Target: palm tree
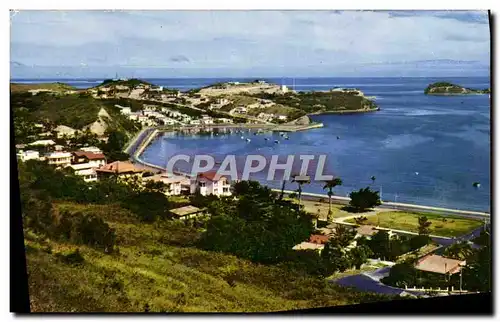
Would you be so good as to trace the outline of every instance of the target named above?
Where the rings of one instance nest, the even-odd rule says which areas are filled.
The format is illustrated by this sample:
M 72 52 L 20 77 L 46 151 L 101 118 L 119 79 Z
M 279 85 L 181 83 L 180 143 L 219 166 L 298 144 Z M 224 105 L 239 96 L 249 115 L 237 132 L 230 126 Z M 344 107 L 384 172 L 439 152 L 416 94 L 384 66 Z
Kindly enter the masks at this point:
M 331 213 L 332 215 L 331 206 L 332 196 L 334 195 L 333 190 L 336 186 L 342 185 L 342 180 L 339 178 L 333 178 L 333 179 L 326 181 L 325 182 L 323 189 L 324 190 L 328 189 L 329 204 L 328 217 L 327 217 L 330 222 Z
M 297 194 L 298 192 L 299 208 L 301 204 L 302 185 L 310 183 L 310 177 L 308 176 L 294 175 L 292 181 L 292 182 L 296 182 L 298 185 Z
M 376 178 L 377 177 L 373 176 L 371 178 L 373 184 L 375 182 Z

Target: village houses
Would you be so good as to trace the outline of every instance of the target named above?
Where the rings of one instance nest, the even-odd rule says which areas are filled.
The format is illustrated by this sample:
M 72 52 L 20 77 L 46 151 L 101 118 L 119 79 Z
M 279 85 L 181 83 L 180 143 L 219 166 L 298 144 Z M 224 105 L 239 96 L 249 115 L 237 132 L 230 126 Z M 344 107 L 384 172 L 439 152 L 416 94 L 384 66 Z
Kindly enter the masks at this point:
M 198 192 L 203 195 L 229 196 L 231 195 L 230 183 L 226 176 L 218 176 L 216 171 L 211 171 L 209 172 L 201 173 L 191 178 L 190 189 L 191 194 Z

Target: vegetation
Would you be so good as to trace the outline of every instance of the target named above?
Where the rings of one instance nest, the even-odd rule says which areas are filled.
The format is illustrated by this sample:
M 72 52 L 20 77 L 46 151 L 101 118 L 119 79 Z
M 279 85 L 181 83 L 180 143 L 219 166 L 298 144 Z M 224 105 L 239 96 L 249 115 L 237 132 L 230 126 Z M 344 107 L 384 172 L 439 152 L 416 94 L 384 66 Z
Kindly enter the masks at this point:
M 168 220 L 164 211 L 171 206 L 170 199 L 162 195 L 165 201 L 159 203 L 159 188 L 156 184 L 140 190 L 133 182 L 124 184 L 112 179 L 89 184 L 74 176 L 52 168 L 41 162 L 31 161 L 19 165 L 19 174 L 32 311 L 145 311 L 155 312 L 234 311 L 272 311 L 322 306 L 350 304 L 386 299 L 390 297 L 355 292 L 331 284 L 318 275 L 312 275 L 303 269 L 308 255 L 284 253 L 295 243 L 307 237 L 312 229 L 309 218 L 294 205 L 287 202 L 274 203 L 275 198 L 268 189 L 251 182 L 243 182 L 234 188 L 240 200 L 197 197 L 200 205 L 204 202 L 212 212 L 225 212 L 214 215 L 206 232 L 180 222 Z M 264 262 L 277 262 L 276 256 L 285 260 L 274 265 L 261 265 L 223 253 L 198 249 L 214 247 L 222 237 L 235 247 L 234 252 Z M 216 242 L 205 247 L 201 240 Z M 239 236 L 232 231 L 245 233 L 246 239 Z M 233 225 L 238 221 L 246 224 L 242 226 Z M 231 226 L 218 226 L 231 221 Z M 298 261 L 293 255 L 303 258 Z M 217 237 L 216 230 L 222 235 Z
M 450 216 L 443 216 L 431 214 L 425 214 L 425 216 L 431 224 L 428 228 L 430 234 L 448 237 L 461 236 L 482 225 L 481 221 L 473 219 L 469 219 Z M 405 230 L 417 233 L 419 232 L 419 218 L 423 216 L 417 213 L 413 213 L 400 211 L 384 211 L 372 216 L 367 216 L 367 220 L 365 223 L 368 225 L 377 225 L 384 228 Z M 347 222 L 355 223 L 355 220 L 347 220 Z
M 328 190 L 329 204 L 328 217 L 327 217 L 329 222 L 331 222 L 333 219 L 332 215 L 331 204 L 333 193 L 333 189 L 337 186 L 342 185 L 342 180 L 339 178 L 333 178 L 333 179 L 326 182 L 323 188 L 324 190 L 326 189 Z
M 106 79 L 99 85 L 95 87 L 99 88 L 97 87 L 108 86 L 115 86 L 119 85 L 126 86 L 132 88 L 139 85 L 149 85 L 151 86 L 152 84 L 143 80 L 135 79 L 122 80 L 118 80 Z
M 480 90 L 467 88 L 454 84 L 447 82 L 436 82 L 428 85 L 424 91 L 424 94 L 428 95 L 451 94 L 486 94 L 490 93 L 490 89 L 486 89 Z
M 357 191 L 351 192 L 349 195 L 350 199 L 349 206 L 354 212 L 362 212 L 368 209 L 372 208 L 381 204 L 379 193 L 378 191 L 373 191 L 368 187 L 361 189 Z
M 280 94 L 274 94 L 266 93 L 254 94 L 253 97 L 257 97 L 263 99 L 267 99 L 271 100 L 277 104 L 293 107 L 302 110 L 307 113 L 323 112 L 345 110 L 360 110 L 376 108 L 376 104 L 372 101 L 362 96 L 359 96 L 357 91 L 340 91 L 318 92 L 304 92 Z
M 57 82 L 53 83 L 47 83 L 31 84 L 27 84 L 11 83 L 10 85 L 10 89 L 11 93 L 16 92 L 26 92 L 30 90 L 49 90 L 53 92 L 59 92 L 76 90 L 76 88 L 72 86 L 63 83 Z

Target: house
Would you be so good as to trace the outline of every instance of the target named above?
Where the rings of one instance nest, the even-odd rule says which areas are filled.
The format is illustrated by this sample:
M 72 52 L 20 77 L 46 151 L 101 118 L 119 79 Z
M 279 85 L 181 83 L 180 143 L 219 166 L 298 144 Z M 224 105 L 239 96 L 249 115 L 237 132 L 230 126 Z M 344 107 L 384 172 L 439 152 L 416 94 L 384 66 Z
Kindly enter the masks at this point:
M 26 148 L 26 144 L 16 144 L 15 147 L 17 150 L 22 150 Z
M 258 114 L 258 118 L 263 120 L 265 121 L 269 121 L 273 119 L 274 118 L 274 114 L 263 113 L 263 112 Z
M 76 130 L 70 127 L 63 125 L 58 125 L 54 130 L 56 133 L 57 131 L 57 137 L 60 138 L 67 137 L 69 138 L 74 137 Z
M 282 93 L 287 93 L 288 91 L 288 90 L 287 86 L 283 85 L 282 84 L 281 89 Z
M 232 124 L 233 122 L 233 120 L 228 118 L 217 118 L 216 121 L 220 123 L 228 124 Z
M 95 168 L 98 168 L 106 164 L 106 157 L 101 153 L 97 153 L 82 151 L 74 151 L 76 152 L 72 152 L 72 164 L 83 164 L 87 163 L 91 165 Z
M 220 105 L 221 106 L 229 104 L 231 102 L 228 99 L 224 98 L 218 98 L 217 100 L 216 98 L 216 103 Z
M 182 185 L 189 185 L 189 179 L 185 177 L 172 175 L 165 173 L 158 174 L 151 176 L 142 178 L 144 184 L 150 181 L 162 182 L 170 187 L 168 189 L 165 193 L 167 195 L 180 195 L 182 192 Z
M 90 163 L 82 163 L 78 164 L 73 164 L 68 167 L 72 168 L 74 171 L 75 175 L 82 176 L 84 181 L 87 182 L 97 181 L 97 174 L 95 170 L 95 165 Z
M 319 252 L 319 253 L 324 249 L 324 245 L 322 244 L 313 243 L 309 242 L 303 242 L 301 243 L 296 245 L 291 249 L 296 250 L 315 250 Z
M 362 225 L 356 228 L 356 238 L 364 237 L 368 239 L 371 239 L 372 236 L 376 234 L 379 230 L 374 227 L 375 226 L 366 225 Z
M 92 147 L 84 147 L 80 148 L 80 151 L 91 152 L 91 153 L 100 154 L 102 153 L 102 150 L 96 147 L 90 146 Z
M 203 209 L 198 208 L 190 205 L 182 207 L 179 208 L 173 209 L 169 211 L 172 216 L 177 219 L 184 220 L 190 219 L 206 215 L 206 211 Z
M 329 239 L 329 237 L 325 235 L 322 235 L 314 234 L 312 235 L 311 235 L 308 242 L 317 244 L 321 244 L 323 245 L 327 243 Z
M 130 162 L 126 161 L 117 161 L 105 165 L 100 167 L 96 169 L 97 176 L 99 180 L 106 177 L 115 176 L 121 178 L 138 177 L 142 177 L 145 170 L 136 166 Z
M 59 152 L 55 152 L 49 153 L 45 155 L 45 159 L 47 160 L 49 165 L 54 165 L 57 167 L 65 167 L 71 165 L 72 155 L 71 153 L 67 152 L 63 152 L 57 151 Z
M 44 147 L 52 146 L 56 144 L 53 140 L 39 140 L 28 144 L 30 146 L 46 146 Z
M 278 120 L 281 120 L 286 121 L 288 117 L 285 115 L 277 115 Z
M 29 160 L 39 160 L 40 158 L 39 153 L 38 151 L 28 150 L 26 151 L 19 151 L 17 154 L 17 158 L 23 162 L 25 162 Z
M 202 124 L 209 125 L 214 124 L 214 122 L 213 118 L 207 115 L 203 115 L 201 121 Z
M 216 171 L 209 171 L 211 172 L 200 173 L 196 176 L 191 178 L 191 182 L 190 189 L 191 194 L 198 192 L 203 195 L 210 195 L 212 194 L 218 196 L 227 196 L 231 195 L 230 186 L 229 180 L 224 176 L 218 176 Z
M 201 121 L 199 120 L 191 120 L 189 123 L 189 124 L 194 125 L 200 125 L 201 123 Z
M 458 260 L 444 257 L 439 255 L 429 254 L 419 259 L 415 265 L 415 269 L 423 271 L 436 273 L 439 274 L 447 274 L 451 275 L 459 272 L 466 264 L 466 260 Z
M 131 108 L 132 107 L 125 107 L 118 105 L 114 105 L 119 108 L 120 108 L 120 110 L 121 114 L 128 115 L 132 113 Z
M 239 106 L 235 108 L 232 110 L 236 113 L 238 113 L 242 114 L 247 112 L 247 108 L 243 106 Z

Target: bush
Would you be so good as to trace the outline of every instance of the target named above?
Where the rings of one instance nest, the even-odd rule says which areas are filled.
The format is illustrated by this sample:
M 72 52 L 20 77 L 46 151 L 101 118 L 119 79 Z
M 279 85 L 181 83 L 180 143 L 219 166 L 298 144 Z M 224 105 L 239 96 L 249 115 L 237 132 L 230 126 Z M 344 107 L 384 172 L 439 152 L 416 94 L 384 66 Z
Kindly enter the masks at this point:
M 75 250 L 67 254 L 63 254 L 61 253 L 57 254 L 57 258 L 58 257 L 65 263 L 71 265 L 79 265 L 83 264 L 85 260 L 78 249 Z

